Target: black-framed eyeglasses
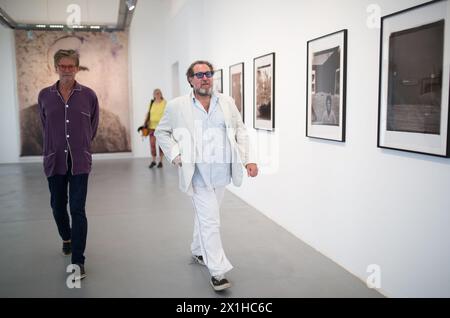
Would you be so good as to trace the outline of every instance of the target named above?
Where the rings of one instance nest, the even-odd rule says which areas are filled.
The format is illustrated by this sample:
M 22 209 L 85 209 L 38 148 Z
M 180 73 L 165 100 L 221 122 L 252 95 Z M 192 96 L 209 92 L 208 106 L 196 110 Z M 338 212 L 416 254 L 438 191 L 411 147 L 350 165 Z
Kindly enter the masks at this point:
M 208 71 L 206 72 L 198 72 L 193 74 L 196 78 L 201 79 L 205 76 L 208 78 L 211 78 L 214 74 L 214 72 L 212 71 Z

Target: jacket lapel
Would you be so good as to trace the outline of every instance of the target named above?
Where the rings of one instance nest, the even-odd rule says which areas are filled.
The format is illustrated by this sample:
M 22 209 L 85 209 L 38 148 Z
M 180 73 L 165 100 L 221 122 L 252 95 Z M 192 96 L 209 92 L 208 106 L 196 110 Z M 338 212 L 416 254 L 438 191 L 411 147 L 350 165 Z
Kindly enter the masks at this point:
M 182 111 L 182 116 L 185 122 L 187 128 L 192 136 L 194 136 L 194 120 L 193 113 L 192 100 L 192 96 L 190 93 L 185 100 L 183 104 Z
M 219 97 L 218 102 L 221 109 L 223 113 L 226 126 L 227 130 L 231 127 L 232 127 L 231 122 L 231 116 L 230 112 L 229 107 L 226 107 L 224 102 L 220 96 Z

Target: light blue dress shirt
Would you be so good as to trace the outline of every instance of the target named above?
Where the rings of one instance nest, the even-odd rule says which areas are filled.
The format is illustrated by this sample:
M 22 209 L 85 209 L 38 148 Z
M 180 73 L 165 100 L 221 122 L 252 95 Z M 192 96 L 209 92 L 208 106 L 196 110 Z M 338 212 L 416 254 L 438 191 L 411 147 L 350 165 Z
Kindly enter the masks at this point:
M 218 103 L 218 96 L 212 95 L 208 113 L 192 93 L 193 114 L 196 139 L 196 158 L 195 169 L 192 181 L 193 187 L 200 187 L 215 188 L 228 185 L 231 181 L 231 146 L 226 133 L 226 127 L 224 115 Z

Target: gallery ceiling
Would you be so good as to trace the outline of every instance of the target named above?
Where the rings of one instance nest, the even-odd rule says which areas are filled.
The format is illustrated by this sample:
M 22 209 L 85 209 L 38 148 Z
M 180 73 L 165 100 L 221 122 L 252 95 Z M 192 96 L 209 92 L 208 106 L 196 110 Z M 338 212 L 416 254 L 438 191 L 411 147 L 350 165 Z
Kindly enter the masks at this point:
M 132 14 L 137 0 L 0 0 L 0 22 L 9 27 L 15 29 L 49 29 L 49 25 L 64 27 L 71 26 L 88 28 L 95 25 L 97 29 L 119 30 L 125 28 L 130 25 Z

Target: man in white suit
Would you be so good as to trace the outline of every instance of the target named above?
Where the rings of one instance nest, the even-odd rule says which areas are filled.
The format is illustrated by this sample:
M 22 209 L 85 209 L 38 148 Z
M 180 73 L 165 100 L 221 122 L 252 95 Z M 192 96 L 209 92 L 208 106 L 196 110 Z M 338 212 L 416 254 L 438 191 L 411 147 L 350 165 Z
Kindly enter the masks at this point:
M 257 165 L 250 157 L 250 149 L 248 135 L 240 114 L 232 98 L 213 91 L 213 66 L 207 61 L 196 61 L 190 65 L 186 73 L 187 79 L 193 89 L 190 94 L 173 99 L 167 104 L 165 112 L 155 132 L 155 136 L 167 159 L 178 166 L 180 189 L 191 196 L 195 212 L 193 240 L 191 247 L 192 256 L 197 263 L 207 266 L 211 276 L 211 285 L 217 291 L 223 290 L 231 286 L 230 282 L 225 278 L 225 274 L 233 268 L 226 256 L 223 249 L 220 234 L 220 219 L 219 210 L 226 186 L 232 181 L 234 185 L 241 186 L 243 177 L 243 165 L 246 169 L 249 177 L 256 177 L 258 173 Z

